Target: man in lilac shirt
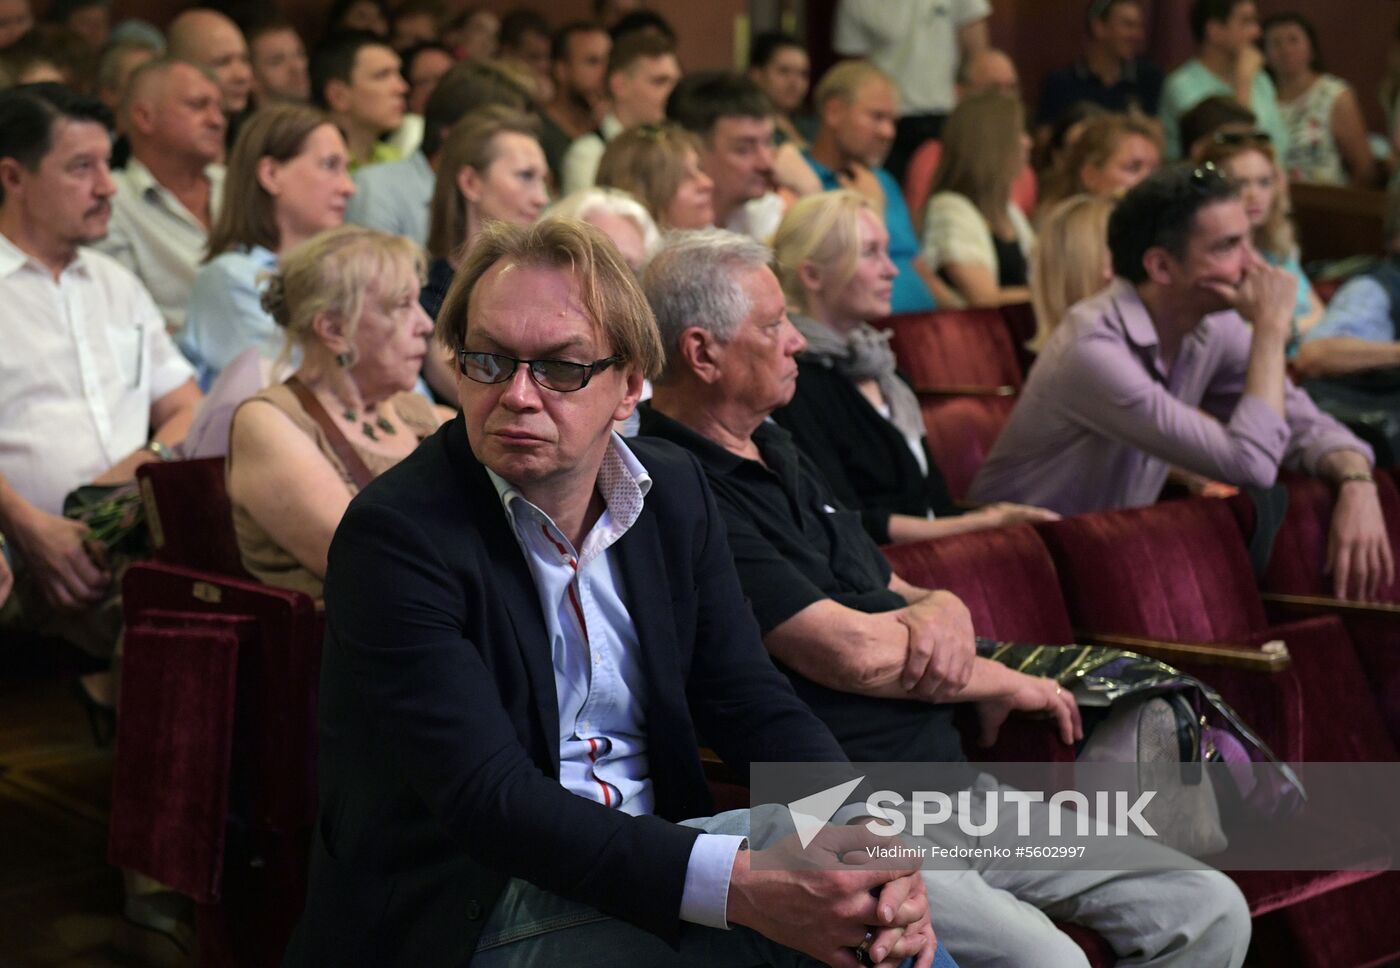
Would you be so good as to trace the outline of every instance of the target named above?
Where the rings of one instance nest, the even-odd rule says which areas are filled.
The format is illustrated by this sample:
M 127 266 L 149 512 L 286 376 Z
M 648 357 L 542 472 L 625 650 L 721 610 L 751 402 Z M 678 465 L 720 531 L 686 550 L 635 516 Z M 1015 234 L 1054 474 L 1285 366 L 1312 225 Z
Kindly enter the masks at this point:
M 1019 501 L 1068 514 L 1152 504 L 1173 466 L 1240 486 L 1272 486 L 1280 465 L 1337 483 L 1339 495 L 1332 522 L 1329 565 L 1337 594 L 1369 597 L 1394 570 L 1372 474 L 1371 449 L 1319 409 L 1285 377 L 1284 358 L 1295 285 L 1286 271 L 1267 266 L 1250 245 L 1248 221 L 1236 190 L 1215 168 L 1161 170 L 1128 193 L 1111 216 L 1108 239 L 1116 278 L 1106 290 L 1074 306 L 1054 332 L 1031 373 L 1014 413 L 974 482 L 969 496 L 978 502 Z

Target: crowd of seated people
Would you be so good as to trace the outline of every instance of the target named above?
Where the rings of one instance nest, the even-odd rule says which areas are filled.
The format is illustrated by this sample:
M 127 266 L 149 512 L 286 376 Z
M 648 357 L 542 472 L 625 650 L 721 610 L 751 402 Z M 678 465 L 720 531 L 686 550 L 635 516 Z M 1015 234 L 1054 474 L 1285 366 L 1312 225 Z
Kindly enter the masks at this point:
M 207 395 L 232 409 L 225 464 L 232 539 L 256 582 L 304 593 L 326 610 L 326 782 L 307 913 L 288 963 L 313 965 L 381 953 L 473 891 L 485 910 L 457 945 L 482 964 L 561 960 L 612 942 L 644 959 L 661 937 L 717 964 L 782 963 L 793 947 L 817 959 L 952 964 L 1083 963 L 1078 947 L 1045 916 L 1076 921 L 1146 964 L 1240 964 L 1251 930 L 1237 888 L 1215 872 L 1015 878 L 980 868 L 969 881 L 889 872 L 783 920 L 790 887 L 752 878 L 735 817 L 680 826 L 703 802 L 696 736 L 736 759 L 963 760 L 953 709 L 965 702 L 989 743 L 1010 712 L 1045 714 L 1066 745 L 1084 738 L 1072 692 L 975 657 L 968 612 L 951 593 L 917 587 L 893 572 L 879 548 L 1156 503 L 1168 478 L 1266 489 L 1287 470 L 1335 488 L 1327 566 L 1337 598 L 1372 599 L 1394 576 L 1370 441 L 1289 379 L 1383 378 L 1400 363 L 1400 203 L 1392 202 L 1385 248 L 1325 304 L 1290 214 L 1290 181 L 1374 191 L 1397 166 L 1367 135 L 1358 85 L 1324 71 L 1316 29 L 1295 13 L 1260 21 L 1254 0 L 1195 0 L 1181 14 L 1195 52 L 1170 74 L 1148 60 L 1141 0 L 1087 1 L 1080 57 L 1040 80 L 991 42 L 990 0 L 910 0 L 920 18 L 880 0 L 837 3 L 831 67 L 817 78 L 807 42 L 777 30 L 753 36 L 746 70 L 696 70 L 666 18 L 633 2 L 595 2 L 591 19 L 552 24 L 548 9 L 337 0 L 314 38 L 274 10 L 185 9 L 166 24 L 112 23 L 106 2 L 59 4 L 37 25 L 27 0 L 0 0 L 0 490 L 0 626 L 64 638 L 108 662 L 119 638 L 121 570 L 62 509 L 81 484 L 128 484 L 141 463 L 169 460 Z M 920 393 L 902 373 L 890 316 L 937 322 L 943 309 L 1001 326 L 1023 311 L 1025 356 L 1000 429 L 964 503 L 949 495 Z M 448 859 L 438 867 L 366 846 L 366 815 L 340 816 L 371 801 L 401 824 L 394 837 Z M 581 902 L 607 914 L 588 943 L 521 929 L 525 910 L 577 921 Z M 880 928 L 848 936 L 871 891 L 896 903 Z M 472 823 L 519 814 L 522 834 L 486 844 Z M 631 599 L 636 574 L 676 583 L 644 607 Z M 388 869 L 415 888 L 365 911 Z M 82 681 L 85 704 L 115 705 L 110 676 Z M 490 639 L 467 676 L 454 666 L 466 635 Z M 406 703 L 387 673 L 411 656 L 403 683 L 424 692 Z M 665 663 L 639 662 L 663 628 Z M 542 832 L 575 820 L 576 844 Z M 505 856 L 534 832 L 546 847 Z M 590 864 L 628 886 L 599 886 Z M 480 740 L 465 750 L 442 724 Z M 1150 900 L 1156 917 L 1122 917 Z

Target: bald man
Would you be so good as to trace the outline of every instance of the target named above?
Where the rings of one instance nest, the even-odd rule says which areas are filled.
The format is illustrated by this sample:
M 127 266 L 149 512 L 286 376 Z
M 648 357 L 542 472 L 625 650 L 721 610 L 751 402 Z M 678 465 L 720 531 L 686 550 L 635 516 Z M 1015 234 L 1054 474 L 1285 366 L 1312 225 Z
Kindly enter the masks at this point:
M 957 77 L 957 94 L 959 101 L 974 94 L 997 91 L 1019 98 L 1021 93 L 1019 76 L 1016 66 L 1007 54 L 995 48 L 984 48 L 970 54 L 961 65 Z
M 221 107 L 221 90 L 213 72 L 186 61 L 164 58 L 143 65 L 133 74 L 122 109 L 123 125 L 131 146 L 131 157 L 124 170 L 113 174 L 116 185 L 108 236 L 98 247 L 133 271 L 150 291 L 171 333 L 182 328 L 193 282 L 207 245 L 208 233 L 218 213 L 224 174 L 221 164 L 226 123 Z
M 247 110 L 253 79 L 247 43 L 240 30 L 231 19 L 213 9 L 195 8 L 181 13 L 171 22 L 168 32 L 168 51 L 170 56 L 188 61 L 212 70 L 220 87 L 222 108 L 225 116 L 231 118 Z

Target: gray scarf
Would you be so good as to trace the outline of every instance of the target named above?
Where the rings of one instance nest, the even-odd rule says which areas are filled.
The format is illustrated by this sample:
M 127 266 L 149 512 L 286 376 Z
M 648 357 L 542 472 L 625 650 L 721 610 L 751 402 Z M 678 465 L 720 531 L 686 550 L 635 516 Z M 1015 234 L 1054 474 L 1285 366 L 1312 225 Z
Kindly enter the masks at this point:
M 896 360 L 889 343 L 893 334 L 879 331 L 864 321 L 844 336 L 823 323 L 799 314 L 790 314 L 790 319 L 807 340 L 807 347 L 803 357 L 834 369 L 854 383 L 869 379 L 875 379 L 890 411 L 890 422 L 907 438 L 916 440 L 925 437 L 925 429 L 917 397 L 907 384 L 896 374 Z

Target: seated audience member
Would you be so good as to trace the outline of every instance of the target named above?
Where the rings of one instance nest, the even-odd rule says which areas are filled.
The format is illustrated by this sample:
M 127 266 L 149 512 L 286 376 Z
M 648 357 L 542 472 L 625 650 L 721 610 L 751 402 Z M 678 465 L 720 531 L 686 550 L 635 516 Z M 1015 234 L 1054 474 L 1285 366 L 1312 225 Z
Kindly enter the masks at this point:
M 1286 153 L 1288 142 L 1287 131 L 1280 114 L 1273 83 L 1264 69 L 1263 56 L 1256 44 L 1261 32 L 1255 0 L 1192 0 L 1189 16 L 1191 31 L 1197 45 L 1196 55 L 1169 75 L 1164 84 L 1159 113 L 1164 129 L 1168 158 L 1181 159 L 1191 145 L 1180 137 L 1179 123 L 1180 116 L 1209 96 L 1231 97 L 1254 114 L 1259 126 L 1269 132 L 1277 149 Z
M 292 24 L 281 17 L 271 17 L 250 28 L 247 35 L 252 72 L 255 103 L 260 107 L 278 103 L 308 104 L 310 100 L 310 80 L 307 54 L 301 38 Z
M 439 0 L 406 0 L 394 7 L 390 37 L 391 46 L 402 55 L 414 47 L 424 44 L 441 44 L 443 31 L 442 15 L 443 5 Z
M 383 38 L 364 30 L 331 36 L 315 50 L 311 63 L 311 85 L 314 102 L 327 112 L 344 137 L 349 150 L 352 170 L 364 165 L 397 160 L 400 156 L 398 151 L 380 139 L 399 128 L 405 117 L 408 86 L 400 71 L 400 58 Z
M 1391 194 L 1386 227 L 1388 250 L 1382 262 L 1369 271 L 1349 280 L 1333 295 L 1320 322 L 1304 336 L 1302 346 L 1291 364 L 1303 378 L 1336 377 L 1368 370 L 1400 367 L 1400 295 L 1400 194 Z
M 0 52 L 12 46 L 21 38 L 31 31 L 35 24 L 31 0 L 0 0 Z
M 1144 14 L 1140 0 L 1089 0 L 1085 20 L 1087 37 L 1079 60 L 1048 75 L 1043 84 L 1035 119 L 1038 143 L 1043 143 L 1064 114 L 1075 103 L 1088 101 L 1113 112 L 1157 116 L 1164 77 L 1160 68 L 1140 56 L 1145 44 Z
M 1235 133 L 1259 131 L 1254 114 L 1231 97 L 1215 96 L 1204 100 L 1181 117 L 1180 126 L 1183 148 L 1188 160 L 1199 163 L 1205 152 L 1215 144 L 1215 135 L 1220 132 Z
M 1115 203 L 1112 197 L 1079 193 L 1052 206 L 1042 219 L 1031 255 L 1030 280 L 1031 303 L 1035 313 L 1036 332 L 1027 347 L 1035 353 L 1041 352 L 1052 331 L 1063 321 L 1070 307 L 1106 288 L 1113 281 L 1113 270 L 1107 244 L 1107 224 Z
M 700 461 L 724 521 L 740 584 L 775 663 L 853 760 L 945 762 L 964 760 L 953 704 L 974 702 L 988 743 L 1010 709 L 1049 713 L 1063 742 L 1075 742 L 1083 732 L 1073 696 L 1050 679 L 1031 677 L 975 655 L 968 611 L 953 594 L 914 587 L 893 573 L 879 549 L 784 430 L 765 418 L 790 399 L 803 336 L 791 325 L 766 249 L 743 237 L 711 230 L 678 238 L 654 257 L 643 278 L 668 357 L 650 404 L 643 408 L 642 433 L 681 444 Z M 1059 906 L 1102 935 L 1114 950 L 1149 963 L 1240 965 L 1250 936 L 1247 908 L 1237 888 L 1217 871 L 1166 872 L 1181 856 L 1142 839 L 1130 848 L 1165 861 L 1160 872 L 1009 872 L 1002 865 L 973 863 L 958 872 L 923 871 L 940 942 L 961 965 L 1084 965 L 1084 954 L 1039 909 Z M 931 655 L 912 656 L 931 640 Z M 976 785 L 997 785 L 984 775 Z
M 623 133 L 610 143 L 600 163 L 597 186 L 618 189 L 628 193 L 643 204 L 661 230 L 706 228 L 714 225 L 713 180 L 699 167 L 699 140 L 679 125 L 669 122 L 658 126 L 642 126 Z
M 970 54 L 959 66 L 957 77 L 957 94 L 959 100 L 977 94 L 993 91 L 1019 99 L 1021 95 L 1020 76 L 1013 61 L 1005 52 L 991 47 L 985 47 Z
M 417 298 L 423 268 L 418 248 L 408 240 L 359 227 L 345 226 L 319 234 L 288 253 L 267 286 L 262 301 L 302 360 L 287 382 L 269 387 L 242 404 L 233 417 L 228 460 L 228 489 L 243 566 L 260 581 L 320 598 L 331 537 L 351 499 L 367 482 L 405 457 L 444 420 L 427 399 L 413 391 L 433 329 Z M 341 442 L 347 443 L 359 466 L 349 466 Z
M 346 221 L 409 237 L 421 245 L 427 245 L 431 201 L 443 143 L 449 129 L 470 111 L 496 104 L 519 111 L 527 111 L 530 99 L 522 77 L 498 61 L 475 60 L 459 63 L 441 79 L 425 107 L 423 139 L 418 149 L 402 160 L 363 167 L 355 172 L 356 192 L 347 206 Z
M 279 105 L 259 110 L 248 119 L 229 159 L 222 210 L 210 236 L 207 262 L 195 279 L 185 326 L 178 336 L 180 347 L 199 371 L 202 385 L 207 388 L 222 369 L 247 348 L 258 347 L 265 360 L 276 360 L 284 340 L 274 320 L 262 307 L 260 279 L 276 268 L 279 257 L 318 233 L 341 224 L 353 184 L 347 172 L 347 151 L 339 131 L 321 111 L 296 105 Z
M 471 60 L 494 58 L 498 53 L 500 21 L 494 12 L 479 6 L 469 6 L 446 24 L 441 39 L 460 59 Z
M 124 124 L 132 151 L 125 169 L 112 173 L 116 187 L 108 235 L 99 248 L 135 273 L 152 295 L 171 333 L 183 327 L 193 282 L 207 249 L 209 230 L 219 215 L 224 177 L 222 164 L 226 121 L 221 110 L 219 89 L 211 74 L 189 63 L 162 59 L 143 66 L 134 74 L 123 110 Z
M 326 31 L 327 36 L 347 32 L 364 32 L 372 34 L 387 43 L 389 36 L 389 10 L 387 4 L 378 0 L 335 0 L 327 14 Z
M 1162 144 L 1157 126 L 1147 119 L 1133 115 L 1107 114 L 1085 121 L 1074 143 L 1063 151 L 1057 167 L 1042 183 L 1039 203 L 1047 210 L 1060 201 L 1080 193 L 1115 198 L 1135 185 L 1157 169 L 1161 162 Z
M 665 119 L 667 99 L 680 78 L 680 68 L 673 43 L 650 32 L 638 32 L 627 37 L 626 43 L 614 42 L 609 55 L 605 84 L 610 107 L 595 130 L 575 139 L 566 151 L 562 164 L 561 190 L 566 193 L 593 186 L 597 168 L 607 143 L 623 131 L 642 124 L 657 124 Z
M 483 225 L 492 220 L 527 226 L 537 220 L 548 202 L 547 167 L 538 140 L 538 122 L 532 115 L 498 106 L 474 111 L 453 127 L 444 145 L 433 194 L 427 252 L 431 260 L 420 300 L 431 318 L 436 319 L 456 271 Z
M 932 182 L 924 213 L 921 257 L 928 267 L 945 278 L 967 305 L 994 306 L 1028 300 L 1028 259 L 1035 236 L 1024 214 L 1011 201 L 1011 189 L 1028 158 L 1028 138 L 1024 133 L 1021 103 L 1000 93 L 986 93 L 961 101 L 950 116 L 942 134 L 943 151 Z
M 1345 80 L 1323 71 L 1316 32 L 1311 22 L 1299 14 L 1282 14 L 1267 18 L 1262 29 L 1266 63 L 1276 89 L 1279 109 L 1288 133 L 1288 148 L 1281 161 L 1289 180 L 1328 184 L 1352 184 L 1369 188 L 1376 182 L 1376 162 L 1368 141 L 1367 128 L 1356 94 Z
M 1010 505 L 999 505 L 960 515 L 926 446 L 923 420 L 915 393 L 898 373 L 888 334 L 875 330 L 868 321 L 888 316 L 895 269 L 888 255 L 888 234 L 868 198 L 848 189 L 801 198 L 788 213 L 774 238 L 775 259 L 794 325 L 805 339 L 806 348 L 798 357 L 798 385 L 790 403 L 776 411 L 773 418 L 791 434 L 796 444 L 816 466 L 844 506 L 859 511 L 864 528 L 877 543 L 915 541 L 1025 520 L 1047 520 L 1056 515 Z
M 426 42 L 409 48 L 402 52 L 404 76 L 409 86 L 407 106 L 409 114 L 423 117 L 427 103 L 440 80 L 458 63 L 447 48 L 435 42 Z
M 916 0 L 916 6 L 886 3 L 882 0 L 843 0 L 837 5 L 832 46 L 842 57 L 867 59 L 896 85 L 900 112 L 895 139 L 882 162 L 897 182 L 902 184 L 911 155 L 926 141 L 940 137 L 942 127 L 956 100 L 957 67 L 989 44 L 988 24 L 992 5 L 988 0 L 954 0 L 950 4 L 933 0 Z
M 793 35 L 780 31 L 771 31 L 757 34 L 751 42 L 747 75 L 763 91 L 772 105 L 778 144 L 791 141 L 799 148 L 805 148 L 815 136 L 818 119 L 804 110 L 810 87 L 810 59 L 804 46 Z
M 551 71 L 551 31 L 547 20 L 536 10 L 525 8 L 517 8 L 505 14 L 501 20 L 499 57 L 519 62 L 529 69 L 534 79 L 537 91 L 542 92 L 541 103 L 549 103 L 553 98 Z
M 74 73 L 66 59 L 48 41 L 42 27 L 30 32 L 9 47 L 0 51 L 0 74 L 8 78 L 13 86 L 41 83 L 58 83 L 76 89 Z
M 139 464 L 166 458 L 188 429 L 200 396 L 191 368 L 172 345 L 157 307 L 134 275 L 90 246 L 105 236 L 114 186 L 105 168 L 110 146 L 107 113 L 100 103 L 58 85 L 36 85 L 0 93 L 0 305 L 0 342 L 6 349 L 0 356 L 0 526 L 17 569 L 22 625 L 63 637 L 99 655 L 111 655 L 120 623 L 120 607 L 95 608 L 111 593 L 112 574 L 103 555 L 89 552 L 87 526 L 61 516 L 65 496 L 82 484 L 129 482 Z
M 822 962 L 854 964 L 857 943 L 882 963 L 917 955 L 916 968 L 952 965 L 945 951 L 936 957 L 922 880 L 913 869 L 765 874 L 764 840 L 749 841 L 748 811 L 679 823 L 708 813 L 710 801 L 698 753 L 698 732 L 738 770 L 759 759 L 841 764 L 841 749 L 768 661 L 739 591 L 720 520 L 695 462 L 663 442 L 619 439 L 612 424 L 632 412 L 643 382 L 662 365 L 655 323 L 631 274 L 597 229 L 551 218 L 532 228 L 493 224 L 474 246 L 438 324 L 460 367 L 457 390 L 463 413 L 353 499 L 331 542 L 325 591 L 327 638 L 322 660 L 321 817 L 312 849 L 307 903 L 286 955 L 290 968 L 397 960 L 504 965 L 704 964 L 715 968 L 806 963 L 784 944 Z M 895 913 L 878 932 L 866 930 L 883 904 Z M 869 832 L 832 830 L 855 850 Z
M 1339 495 L 1332 522 L 1329 558 L 1337 595 L 1368 598 L 1394 569 L 1371 470 L 1372 451 L 1293 386 L 1285 376 L 1284 353 L 1296 301 L 1296 281 L 1286 270 L 1269 266 L 1251 248 L 1249 223 L 1237 187 L 1215 169 L 1171 168 L 1155 173 L 1128 193 L 1110 216 L 1108 239 L 1116 278 L 1107 290 L 1074 306 L 1045 344 L 1010 419 L 973 483 L 973 500 L 1019 500 L 1069 514 L 1150 504 L 1157 499 L 1171 465 L 1236 486 L 1271 486 L 1281 465 L 1335 482 Z
M 1296 280 L 1296 300 L 1289 339 L 1288 356 L 1296 352 L 1300 337 L 1306 334 L 1323 316 L 1323 306 L 1303 270 L 1289 215 L 1287 184 L 1272 147 L 1263 132 L 1218 132 L 1211 147 L 1202 153 L 1202 164 L 1214 164 L 1237 185 L 1250 224 L 1253 247 L 1269 264 L 1287 269 Z
M 894 140 L 896 128 L 896 90 L 891 79 L 868 63 L 847 60 L 831 68 L 818 84 L 813 98 L 819 121 L 818 133 L 804 156 L 817 174 L 824 189 L 855 188 L 875 200 L 890 237 L 890 255 L 898 271 L 891 298 L 894 313 L 922 312 L 948 302 L 952 294 L 919 255 L 918 238 L 898 183 L 881 165 Z
M 653 10 L 638 6 L 610 22 L 609 31 L 615 46 L 623 37 L 636 33 L 645 33 L 667 41 L 674 46 L 677 42 L 679 36 L 669 22 L 661 15 Z M 608 22 L 601 18 L 596 18 L 603 22 Z
M 98 58 L 95 94 L 115 117 L 113 146 L 110 167 L 114 171 L 125 167 L 130 157 L 130 144 L 126 136 L 122 110 L 131 77 L 137 68 L 162 55 L 162 48 L 142 41 L 123 41 L 109 45 Z
M 553 87 L 553 98 L 540 113 L 542 124 L 541 144 L 557 185 L 561 183 L 564 157 L 572 141 L 597 130 L 607 107 L 605 77 L 612 42 L 604 26 L 588 21 L 575 21 L 562 26 L 552 37 L 550 55 L 550 76 Z
M 655 223 L 645 207 L 631 195 L 620 190 L 603 187 L 595 187 L 567 196 L 550 206 L 545 213 L 545 217 L 576 219 L 593 225 L 605 234 L 618 249 L 628 266 L 637 274 L 660 245 L 660 234 Z
M 235 23 L 223 14 L 211 9 L 198 8 L 183 11 L 170 23 L 167 33 L 168 46 L 167 53 L 171 58 L 188 61 L 212 71 L 217 78 L 221 91 L 221 106 L 230 124 L 230 137 L 234 137 L 235 122 L 248 108 L 249 98 L 252 92 L 253 78 L 248 48 L 244 36 Z
M 80 38 L 91 56 L 97 57 L 108 43 L 111 26 L 111 0 L 56 0 L 46 6 L 45 21 L 61 28 Z

